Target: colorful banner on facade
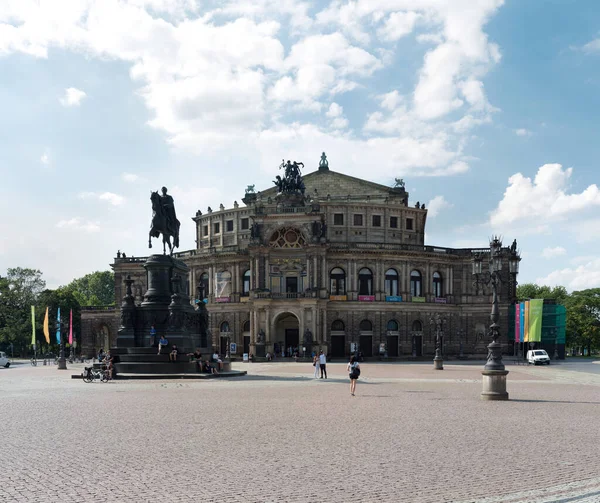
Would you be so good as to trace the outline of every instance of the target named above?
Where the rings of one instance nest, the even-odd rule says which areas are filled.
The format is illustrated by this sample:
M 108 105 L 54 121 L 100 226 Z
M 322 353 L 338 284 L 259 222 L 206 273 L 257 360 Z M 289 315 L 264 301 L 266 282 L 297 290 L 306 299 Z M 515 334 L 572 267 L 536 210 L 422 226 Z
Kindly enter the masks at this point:
M 375 300 L 375 296 L 371 295 L 359 295 L 358 297 L 358 301 L 361 302 L 374 302 Z
M 57 324 L 56 339 L 58 344 L 60 344 L 61 339 L 60 322 L 60 307 L 58 307 L 57 314 Z
M 541 342 L 542 325 L 543 307 L 543 299 L 533 299 L 529 301 L 529 335 L 528 342 Z
M 43 325 L 43 331 L 47 344 L 50 344 L 49 323 L 49 309 L 47 306 Z
M 385 297 L 386 302 L 402 302 L 402 296 L 386 296 L 386 299 Z
M 412 302 L 420 303 L 424 303 L 426 302 L 426 298 L 424 297 L 419 297 L 413 296 L 411 299 Z
M 525 304 L 524 317 L 524 342 L 529 342 L 529 301 L 525 301 L 524 304 Z
M 31 306 L 31 310 L 32 330 L 32 338 L 31 343 L 34 347 L 36 346 L 35 327 L 35 306 Z
M 519 309 L 520 331 L 520 335 L 519 342 L 524 342 L 525 312 L 525 304 L 526 303 L 522 302 L 519 305 Z
M 520 304 L 516 304 L 515 307 L 515 338 L 515 342 L 520 342 L 521 329 L 520 328 L 521 324 L 520 323 Z

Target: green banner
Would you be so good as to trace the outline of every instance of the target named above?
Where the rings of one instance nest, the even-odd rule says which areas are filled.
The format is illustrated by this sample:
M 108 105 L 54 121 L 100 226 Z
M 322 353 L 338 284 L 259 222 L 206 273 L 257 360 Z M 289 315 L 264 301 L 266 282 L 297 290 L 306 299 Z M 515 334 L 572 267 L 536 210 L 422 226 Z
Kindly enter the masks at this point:
M 528 342 L 541 342 L 542 327 L 543 315 L 543 299 L 533 299 L 529 301 L 529 335 Z

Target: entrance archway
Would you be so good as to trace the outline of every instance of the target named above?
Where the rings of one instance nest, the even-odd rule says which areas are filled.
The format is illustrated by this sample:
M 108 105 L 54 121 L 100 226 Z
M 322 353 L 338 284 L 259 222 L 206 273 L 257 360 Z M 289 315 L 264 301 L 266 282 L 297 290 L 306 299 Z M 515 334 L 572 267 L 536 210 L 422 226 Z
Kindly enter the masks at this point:
M 274 321 L 274 333 L 273 342 L 283 349 L 286 356 L 290 356 L 289 349 L 290 347 L 299 351 L 300 351 L 300 334 L 299 319 L 293 313 L 285 312 L 278 315 Z

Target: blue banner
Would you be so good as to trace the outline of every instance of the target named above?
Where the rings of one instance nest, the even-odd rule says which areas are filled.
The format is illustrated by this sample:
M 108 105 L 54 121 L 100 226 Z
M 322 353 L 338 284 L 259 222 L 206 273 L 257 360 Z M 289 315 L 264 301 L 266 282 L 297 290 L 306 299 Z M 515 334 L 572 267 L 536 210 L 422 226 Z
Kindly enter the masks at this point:
M 57 329 L 56 336 L 57 342 L 59 345 L 61 341 L 60 322 L 60 307 L 58 307 L 57 316 Z
M 524 342 L 525 320 L 525 303 L 521 302 L 519 305 L 520 327 L 520 342 Z

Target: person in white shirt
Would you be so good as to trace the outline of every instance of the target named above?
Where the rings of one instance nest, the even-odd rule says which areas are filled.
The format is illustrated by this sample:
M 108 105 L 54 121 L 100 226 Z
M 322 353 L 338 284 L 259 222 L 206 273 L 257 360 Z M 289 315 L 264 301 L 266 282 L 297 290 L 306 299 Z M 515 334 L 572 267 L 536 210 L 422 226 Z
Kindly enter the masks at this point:
M 321 375 L 320 378 L 324 378 L 327 379 L 326 362 L 326 357 L 322 350 L 321 352 L 320 350 L 319 359 L 319 363 Z
M 314 374 L 314 378 L 318 378 L 319 376 L 320 363 L 318 355 L 314 354 L 313 358 Z
M 350 391 L 352 396 L 355 396 L 356 383 L 360 373 L 360 366 L 355 357 L 356 356 L 352 356 L 350 361 L 347 366 L 347 369 L 349 373 L 350 383 Z

